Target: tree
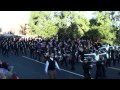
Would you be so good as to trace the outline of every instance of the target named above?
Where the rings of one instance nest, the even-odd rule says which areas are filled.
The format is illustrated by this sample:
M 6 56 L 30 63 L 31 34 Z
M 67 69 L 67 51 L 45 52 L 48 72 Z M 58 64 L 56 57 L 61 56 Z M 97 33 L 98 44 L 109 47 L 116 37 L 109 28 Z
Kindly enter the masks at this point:
M 29 22 L 30 28 L 31 30 L 31 34 L 35 35 L 34 34 L 40 35 L 44 37 L 49 38 L 54 35 L 60 34 L 62 29 L 62 35 L 66 36 L 66 34 L 69 38 L 72 34 L 75 34 L 72 36 L 75 36 L 75 38 L 77 34 L 77 37 L 80 36 L 83 36 L 85 32 L 87 32 L 89 29 L 89 21 L 86 17 L 82 16 L 82 13 L 81 12 L 71 11 L 36 11 L 38 12 L 35 11 L 31 12 L 31 16 Z M 72 29 L 70 33 L 67 32 L 71 30 L 67 30 L 70 29 Z M 75 27 L 75 28 L 72 27 L 76 26 Z M 70 34 L 71 34 L 71 35 L 67 35 Z M 76 34 L 74 33 L 78 33 Z
M 97 16 L 93 19 L 90 19 L 90 20 L 86 18 L 83 11 L 32 11 L 30 15 L 29 25 L 30 27 L 30 33 L 33 35 L 40 35 L 46 38 L 50 38 L 50 37 L 58 35 L 60 37 L 58 38 L 66 39 L 70 38 L 73 39 L 77 38 L 84 37 L 96 40 L 98 39 L 102 39 L 103 42 L 107 42 L 108 43 L 113 44 L 116 39 L 116 35 L 115 30 L 116 29 L 113 25 L 115 21 L 116 23 L 116 19 L 119 19 L 119 15 L 116 16 L 114 13 L 116 12 L 106 11 L 95 11 L 94 15 Z
M 89 24 L 90 24 L 88 19 L 85 17 L 84 16 L 82 12 L 72 11 L 62 11 L 60 15 L 61 23 L 59 23 L 60 28 L 63 28 L 59 30 L 62 30 L 62 33 L 64 33 L 66 37 L 67 34 L 67 37 L 72 38 L 72 39 L 84 36 L 85 32 L 87 32 L 89 29 Z M 64 28 L 64 30 L 62 29 Z
M 54 21 L 54 14 L 53 13 L 55 12 L 47 11 L 33 11 L 32 10 L 31 15 L 29 22 L 30 27 L 31 31 L 30 31 L 32 35 L 36 35 L 34 34 L 39 35 L 40 35 L 46 38 L 48 38 L 52 36 L 57 34 L 57 26 L 55 25 L 53 19 Z
M 91 34 L 91 33 L 88 35 L 87 36 L 91 37 L 89 36 L 93 37 L 92 36 L 96 38 L 96 39 L 100 39 L 101 38 L 103 42 L 107 42 L 108 43 L 113 44 L 113 43 L 116 38 L 115 37 L 115 33 L 112 29 L 111 24 L 110 14 L 109 11 L 100 11 L 99 13 L 99 11 L 95 13 L 96 17 L 95 19 L 91 19 L 90 21 L 91 25 L 90 23 L 91 27 L 90 31 L 92 32 L 92 29 L 94 33 L 95 31 L 96 33 L 94 34 Z M 96 34 L 97 33 L 97 37 Z
M 119 43 L 120 43 L 120 32 L 119 34 L 120 30 L 120 26 L 118 24 L 120 20 L 120 11 L 111 11 L 110 15 L 111 14 L 112 28 L 112 29 L 116 34 L 116 42 Z

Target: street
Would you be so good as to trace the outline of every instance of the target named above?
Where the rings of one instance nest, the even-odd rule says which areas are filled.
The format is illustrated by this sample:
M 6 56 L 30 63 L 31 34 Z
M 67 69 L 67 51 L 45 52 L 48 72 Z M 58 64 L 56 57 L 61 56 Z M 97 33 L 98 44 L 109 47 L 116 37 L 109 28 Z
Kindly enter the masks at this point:
M 18 75 L 20 79 L 48 79 L 48 76 L 46 74 L 44 68 L 45 70 L 45 66 L 43 62 L 42 61 L 38 61 L 34 59 L 29 58 L 29 56 L 24 56 L 20 55 L 22 56 L 9 55 L 9 57 L 0 56 L 0 60 L 2 61 L 6 61 L 9 64 L 13 66 L 14 66 L 14 70 L 17 75 Z M 58 71 L 57 69 L 57 79 L 82 79 L 84 78 L 83 73 L 82 67 L 81 63 L 76 63 L 75 66 L 75 71 L 70 70 L 70 66 L 69 64 L 67 68 L 64 64 L 62 67 L 59 63 L 61 70 L 62 71 Z M 120 75 L 118 74 L 120 71 L 120 64 L 116 64 L 116 66 L 112 67 L 114 66 L 112 66 L 108 68 L 106 68 L 106 75 L 107 75 L 106 79 L 119 79 L 120 77 Z M 95 65 L 91 71 L 92 79 L 96 78 L 95 77 L 96 68 Z

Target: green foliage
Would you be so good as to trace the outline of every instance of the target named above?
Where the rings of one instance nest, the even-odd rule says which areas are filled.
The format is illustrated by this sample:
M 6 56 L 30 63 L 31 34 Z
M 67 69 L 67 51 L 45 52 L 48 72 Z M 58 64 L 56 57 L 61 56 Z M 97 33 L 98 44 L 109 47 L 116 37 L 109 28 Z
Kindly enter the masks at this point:
M 97 11 L 94 13 L 96 17 L 96 18 L 90 20 L 86 18 L 83 11 L 32 11 L 30 15 L 29 26 L 30 24 L 31 35 L 40 35 L 46 38 L 49 38 L 58 34 L 59 38 L 67 39 L 70 38 L 72 39 L 77 38 L 84 37 L 95 40 L 100 39 L 102 39 L 104 43 L 105 42 L 112 44 L 115 43 L 116 39 L 116 31 L 115 33 L 116 28 L 113 22 L 115 22 L 114 17 L 114 12 L 106 11 Z M 115 17 L 119 17 L 119 15 Z
M 82 16 L 83 15 L 79 13 L 74 11 L 60 11 L 62 12 L 56 11 L 47 12 L 45 11 L 39 11 L 35 12 L 37 11 L 33 12 L 35 11 L 31 12 L 31 16 L 29 22 L 32 36 L 33 35 L 35 34 L 44 36 L 46 38 L 52 37 L 52 36 L 57 34 L 58 32 L 60 33 L 59 29 L 60 31 L 61 29 L 63 30 L 62 33 L 63 33 L 69 37 L 74 38 L 75 38 L 85 35 L 83 34 L 89 30 L 89 21 L 86 17 Z M 71 31 L 66 33 L 66 30 L 69 31 Z M 68 30 L 69 29 L 71 30 Z
M 103 12 L 96 12 L 96 19 L 91 19 L 90 22 L 90 28 L 89 32 L 86 33 L 86 34 L 89 38 L 92 37 L 93 37 L 94 40 L 95 38 L 98 39 L 99 39 L 99 38 L 103 40 L 103 42 L 107 42 L 108 43 L 113 44 L 113 43 L 116 38 L 115 36 L 116 34 L 112 29 L 111 24 L 110 13 L 106 11 L 101 11 Z
M 31 15 L 29 22 L 30 27 L 31 31 L 31 34 L 34 35 L 40 35 L 46 38 L 52 37 L 52 36 L 57 34 L 57 29 L 58 31 L 57 26 L 54 25 L 53 17 L 52 12 L 48 11 L 33 11 L 32 10 Z

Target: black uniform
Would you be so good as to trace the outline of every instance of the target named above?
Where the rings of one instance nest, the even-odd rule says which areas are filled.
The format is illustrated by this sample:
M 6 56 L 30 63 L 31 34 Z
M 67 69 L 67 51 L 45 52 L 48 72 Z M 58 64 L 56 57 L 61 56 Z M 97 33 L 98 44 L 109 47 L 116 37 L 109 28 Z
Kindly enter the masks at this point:
M 78 53 L 78 55 L 81 55 L 81 59 L 83 62 L 84 58 L 84 52 L 79 50 Z
M 5 54 L 8 58 L 9 51 L 9 48 L 8 43 L 5 47 Z
M 83 61 L 83 67 L 84 75 L 84 79 L 91 79 L 91 75 L 90 70 L 92 69 L 92 65 L 91 62 L 86 61 L 88 62 L 84 61 Z
M 19 51 L 19 47 L 17 43 L 15 46 L 15 55 L 17 55 L 18 57 Z
M 101 58 L 101 62 L 102 72 L 102 78 L 105 78 L 106 77 L 106 73 L 105 64 L 105 58 Z
M 54 62 L 55 58 L 52 62 L 52 60 L 48 60 L 49 63 L 48 70 L 55 70 L 55 60 Z
M 106 63 L 106 67 L 110 66 L 109 67 L 112 65 L 111 64 L 111 56 L 110 58 L 111 54 L 111 50 L 109 48 L 108 53 L 108 57 Z
M 113 66 L 117 65 L 116 64 L 116 56 L 115 58 L 116 54 L 116 50 L 115 49 L 111 51 L 111 57 L 113 61 Z
M 71 70 L 75 70 L 75 52 L 73 50 L 71 54 L 72 57 L 70 61 L 71 66 Z
M 115 51 L 115 65 L 117 60 L 118 64 L 119 62 L 119 52 L 116 48 Z
M 49 75 L 49 79 L 56 79 L 56 75 L 55 66 L 55 60 L 53 60 L 53 61 L 49 59 L 48 61 L 49 63 L 48 69 Z
M 40 50 L 37 50 L 37 55 L 39 62 L 41 58 L 41 54 Z
M 62 58 L 61 64 L 62 66 L 65 61 L 66 66 L 68 66 L 67 63 L 66 57 L 67 59 L 67 57 L 65 52 L 63 48 L 61 51 L 63 59 Z
M 96 62 L 96 74 L 95 79 L 102 79 L 103 75 L 103 68 L 104 70 L 102 63 L 103 65 L 103 62 L 99 60 L 99 61 Z
M 120 63 L 120 50 L 118 50 L 119 55 L 118 53 L 119 56 L 118 57 L 118 63 Z
M 33 50 L 34 50 L 33 46 L 30 46 L 30 57 L 33 58 Z

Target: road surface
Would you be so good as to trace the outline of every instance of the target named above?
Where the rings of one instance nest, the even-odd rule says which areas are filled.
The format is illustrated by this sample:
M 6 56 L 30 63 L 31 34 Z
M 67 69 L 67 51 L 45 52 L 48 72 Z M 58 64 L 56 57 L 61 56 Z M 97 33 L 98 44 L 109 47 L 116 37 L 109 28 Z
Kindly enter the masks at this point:
M 14 71 L 16 72 L 20 79 L 48 79 L 48 76 L 46 74 L 44 68 L 45 70 L 45 64 L 41 61 L 36 60 L 31 58 L 28 56 L 18 55 L 20 56 L 10 55 L 8 56 L 10 57 L 5 57 L 0 54 L 0 59 L 1 61 L 5 61 L 9 63 L 10 65 L 14 66 Z M 76 63 L 75 67 L 75 71 L 70 70 L 70 66 L 69 64 L 67 68 L 65 65 L 61 66 L 60 64 L 60 68 L 63 70 L 59 71 L 57 69 L 57 79 L 82 79 L 84 78 L 83 73 L 83 72 L 82 68 L 81 63 Z M 107 73 L 106 71 L 107 78 L 105 79 L 119 79 L 120 77 L 120 75 L 117 73 L 120 72 L 120 64 L 116 64 L 116 66 L 112 67 L 114 66 L 112 66 L 108 68 L 106 68 Z M 94 80 L 95 76 L 96 68 L 94 65 L 94 67 L 91 71 L 92 77 Z

